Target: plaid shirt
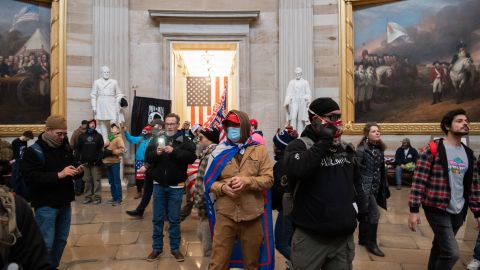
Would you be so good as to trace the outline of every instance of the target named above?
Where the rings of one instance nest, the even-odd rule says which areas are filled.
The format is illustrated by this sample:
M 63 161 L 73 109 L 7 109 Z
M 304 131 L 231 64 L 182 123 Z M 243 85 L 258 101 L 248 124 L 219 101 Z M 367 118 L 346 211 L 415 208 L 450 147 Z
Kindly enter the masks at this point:
M 205 205 L 205 199 L 204 194 L 205 189 L 203 180 L 208 162 L 210 156 L 217 144 L 213 144 L 209 146 L 202 154 L 200 158 L 201 160 L 199 166 L 196 180 L 194 188 L 194 208 L 198 209 L 199 217 L 203 219 L 207 218 L 207 213 Z
M 446 154 L 442 139 L 438 141 L 438 150 L 434 160 L 429 146 L 421 153 L 416 163 L 412 183 L 409 199 L 410 213 L 418 213 L 420 205 L 445 211 L 450 203 L 451 195 Z M 478 165 L 472 150 L 464 145 L 469 161 L 467 170 L 464 177 L 464 194 L 465 200 L 476 217 L 480 217 L 480 181 L 478 171 Z

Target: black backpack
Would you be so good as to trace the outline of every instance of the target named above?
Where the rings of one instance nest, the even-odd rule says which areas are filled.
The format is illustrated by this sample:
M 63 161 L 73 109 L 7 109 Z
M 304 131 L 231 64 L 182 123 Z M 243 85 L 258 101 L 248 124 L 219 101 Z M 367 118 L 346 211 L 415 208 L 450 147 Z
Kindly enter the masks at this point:
M 24 148 L 24 150 L 20 152 L 19 158 L 16 163 L 13 169 L 13 175 L 16 179 L 12 179 L 15 184 L 13 187 L 15 193 L 21 196 L 28 201 L 30 201 L 30 194 L 28 186 L 26 184 L 26 179 L 22 174 L 20 169 L 24 154 L 27 148 Z M 38 143 L 35 143 L 29 147 L 33 150 L 35 154 L 42 164 L 45 164 L 45 156 L 41 147 Z

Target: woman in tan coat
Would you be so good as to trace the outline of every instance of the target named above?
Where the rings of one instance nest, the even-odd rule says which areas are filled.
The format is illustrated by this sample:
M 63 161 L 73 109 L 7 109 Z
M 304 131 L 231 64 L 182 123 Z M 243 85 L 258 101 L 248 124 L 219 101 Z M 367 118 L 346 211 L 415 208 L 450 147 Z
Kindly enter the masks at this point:
M 109 202 L 114 206 L 120 205 L 122 201 L 122 190 L 120 174 L 120 159 L 125 151 L 125 145 L 118 126 L 115 124 L 111 124 L 111 133 L 108 139 L 109 143 L 106 144 L 105 153 L 105 157 L 103 161 L 107 169 L 108 178 L 111 190 L 112 198 Z

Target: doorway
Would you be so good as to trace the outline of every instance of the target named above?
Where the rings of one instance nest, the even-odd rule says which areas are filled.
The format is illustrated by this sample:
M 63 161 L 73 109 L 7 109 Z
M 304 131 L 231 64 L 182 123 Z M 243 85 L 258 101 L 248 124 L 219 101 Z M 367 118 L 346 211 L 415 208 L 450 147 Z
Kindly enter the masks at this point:
M 239 95 L 238 91 L 239 79 L 239 46 L 238 42 L 204 42 L 172 41 L 170 51 L 170 95 L 172 102 L 172 111 L 178 114 L 182 121 L 189 121 L 191 125 L 198 124 L 204 125 L 214 113 L 216 108 L 219 106 L 223 99 L 225 99 L 226 111 L 239 108 Z

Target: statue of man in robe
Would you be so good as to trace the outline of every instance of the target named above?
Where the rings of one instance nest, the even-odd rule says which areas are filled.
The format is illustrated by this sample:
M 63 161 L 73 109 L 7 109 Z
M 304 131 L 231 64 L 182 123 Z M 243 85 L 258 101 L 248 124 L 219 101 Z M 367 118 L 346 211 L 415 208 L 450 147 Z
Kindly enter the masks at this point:
M 288 126 L 289 125 L 296 129 L 300 134 L 304 129 L 308 122 L 308 107 L 311 101 L 311 92 L 308 81 L 302 78 L 302 70 L 299 66 L 295 70 L 295 78 L 290 81 L 287 88 L 285 100 L 284 105 L 286 110 Z

